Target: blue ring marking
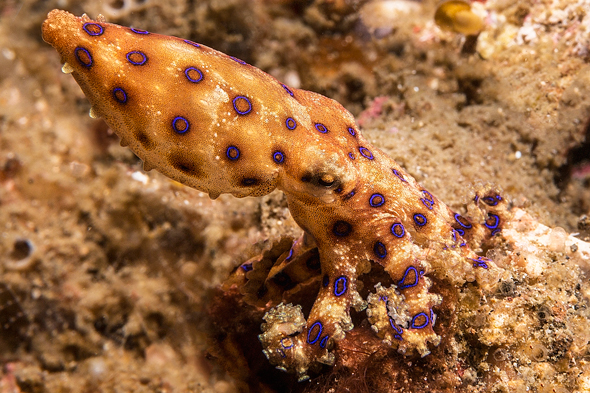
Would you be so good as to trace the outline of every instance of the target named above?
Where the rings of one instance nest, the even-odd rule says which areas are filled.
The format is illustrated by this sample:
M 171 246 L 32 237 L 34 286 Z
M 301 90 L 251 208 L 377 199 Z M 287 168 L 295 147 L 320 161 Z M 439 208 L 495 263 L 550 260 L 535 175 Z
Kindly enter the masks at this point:
M 359 146 L 359 151 L 361 154 L 363 156 L 368 159 L 373 160 L 374 157 L 373 156 L 372 152 L 366 148 L 361 146 L 360 148 Z
M 355 157 L 353 153 L 351 152 L 349 152 L 348 155 L 351 160 L 355 160 Z
M 231 56 L 229 56 L 229 58 L 240 64 L 244 65 L 248 64 L 246 62 L 238 58 Z
M 351 224 L 345 221 L 340 220 L 336 222 L 335 222 L 333 226 L 332 230 L 335 236 L 342 237 L 348 236 L 352 232 L 352 228 Z
M 489 206 L 496 206 L 501 199 L 501 198 L 498 200 L 492 196 L 486 196 L 482 198 L 482 201 Z
M 334 285 L 334 294 L 337 298 L 338 297 L 342 296 L 347 290 L 347 278 L 344 276 L 340 276 L 335 280 Z M 341 290 L 339 290 L 339 286 L 342 286 Z
M 421 198 L 421 200 L 426 207 L 430 210 L 432 210 L 434 205 L 434 199 L 432 195 L 427 191 L 426 190 L 422 190 L 422 194 L 423 193 L 425 197 L 423 198 Z
M 132 28 L 130 28 L 131 31 L 137 34 L 140 34 L 145 35 L 149 34 L 149 32 L 144 30 Z
M 425 206 L 426 207 L 430 210 L 434 209 L 433 208 L 432 204 L 427 200 L 423 198 L 421 200 Z
M 425 206 L 426 207 L 430 210 L 434 209 L 433 208 L 432 203 L 431 205 L 430 201 L 429 201 L 424 198 L 422 198 L 420 199 Z
M 354 128 L 352 127 L 348 127 L 348 129 L 347 129 L 351 136 L 352 135 L 354 137 L 356 137 L 356 132 Z
M 82 47 L 76 47 L 74 51 L 75 56 L 77 59 L 79 63 L 88 68 L 92 67 L 93 61 L 92 56 L 88 50 Z M 85 62 L 80 56 L 79 52 L 83 52 L 88 58 L 88 63 Z
M 405 180 L 404 178 L 398 170 L 392 168 L 392 171 L 396 177 L 397 176 L 402 182 L 407 182 L 406 178 Z
M 327 336 L 324 336 L 320 342 L 319 346 L 323 349 L 326 347 L 327 342 L 329 338 L 329 335 L 325 335 Z
M 322 279 L 322 283 L 323 287 L 327 287 L 329 284 L 329 279 L 328 275 L 324 275 Z
M 488 259 L 480 256 L 476 257 L 478 258 L 469 258 L 476 263 L 473 264 L 473 267 L 483 267 L 484 269 L 488 269 L 489 266 L 487 265 Z
M 290 96 L 294 97 L 294 93 L 293 92 L 289 87 L 284 84 L 281 84 L 281 85 Z
M 377 241 L 374 246 L 373 249 L 373 250 L 375 254 L 378 258 L 383 259 L 387 256 L 387 250 L 385 246 L 382 242 Z
M 400 328 L 396 326 L 392 318 L 390 317 L 389 319 L 390 325 L 392 328 L 396 333 L 394 336 L 395 339 L 402 340 L 403 329 Z
M 245 263 L 241 265 L 241 267 L 245 272 L 249 272 L 249 271 L 253 270 L 253 268 L 252 263 Z
M 229 146 L 226 151 L 226 154 L 227 158 L 233 161 L 235 161 L 238 159 L 239 159 L 241 153 L 240 152 L 238 148 L 234 146 Z
M 369 203 L 371 207 L 378 207 L 382 206 L 385 202 L 385 199 L 383 195 L 378 193 L 373 193 L 375 194 L 372 194 L 369 200 Z M 377 199 L 378 200 L 376 202 L 375 199 Z M 378 199 L 379 197 L 380 199 L 379 201 Z
M 181 116 L 178 116 L 173 119 L 172 123 L 172 127 L 176 133 L 177 132 L 179 134 L 183 134 L 187 132 L 190 128 L 190 124 L 187 119 Z M 184 127 L 180 127 L 178 126 L 178 122 L 184 122 Z
M 102 26 L 96 23 L 92 23 L 88 22 L 83 25 L 83 29 L 88 35 L 93 36 L 98 36 L 103 34 L 104 30 Z M 89 30 L 88 27 L 88 26 L 92 26 L 94 28 L 98 28 L 98 31 Z
M 117 87 L 113 89 L 113 96 L 116 101 L 122 104 L 126 103 L 128 98 L 127 95 L 127 94 L 122 88 L 118 87 Z
M 328 131 L 327 127 L 324 124 L 320 123 L 315 123 L 315 125 L 314 125 L 317 131 L 319 131 L 321 133 L 327 133 Z
M 185 69 L 184 73 L 186 77 L 190 82 L 197 83 L 203 80 L 203 73 L 197 68 L 192 66 Z M 196 71 L 199 75 L 200 76 L 196 79 L 192 78 L 189 74 L 190 71 Z
M 398 238 L 402 238 L 405 234 L 405 229 L 402 223 L 394 223 L 391 227 L 391 231 L 394 236 Z M 401 230 L 401 234 L 400 232 Z
M 291 248 L 288 255 L 285 260 L 288 261 L 290 261 L 293 256 L 293 248 Z
M 404 289 L 416 286 L 418 284 L 419 280 L 419 276 L 420 276 L 416 268 L 412 266 L 411 266 L 406 269 L 406 270 L 403 277 L 402 278 L 396 285 L 398 286 L 398 289 Z M 411 271 L 412 272 L 414 273 L 414 281 L 415 282 L 406 284 L 405 281 Z
M 457 223 L 463 228 L 466 229 L 470 229 L 472 228 L 472 224 L 468 222 L 467 219 L 466 219 L 459 214 L 457 213 L 455 213 L 454 218 Z M 464 234 L 464 230 L 463 233 L 459 232 L 463 237 Z M 467 222 L 467 224 L 465 224 L 462 220 Z
M 436 314 L 434 314 L 432 309 L 430 309 L 430 319 L 432 323 L 432 327 L 436 326 L 435 325 L 436 318 Z
M 452 228 L 452 233 L 453 241 L 456 242 L 458 241 L 457 236 L 458 233 L 460 236 L 464 236 L 465 232 L 463 229 L 459 228 Z M 462 247 L 466 246 L 466 242 L 464 241 L 458 245 L 461 247 Z M 453 246 L 454 248 L 454 245 Z
M 294 345 L 294 343 L 291 337 L 285 337 L 280 340 L 281 346 L 285 349 L 289 349 L 293 347 Z M 291 345 L 287 346 L 282 342 L 287 339 L 291 340 Z
M 427 220 L 425 216 L 423 214 L 419 213 L 415 213 L 413 216 L 413 219 L 416 225 L 420 227 L 422 227 L 427 224 Z
M 484 222 L 484 226 L 485 226 L 492 231 L 491 235 L 493 236 L 494 235 L 500 231 L 499 224 L 500 224 L 500 220 L 499 216 L 491 213 L 488 213 L 488 219 Z M 491 218 L 494 220 L 493 224 L 488 224 L 488 220 Z
M 289 130 L 293 130 L 297 127 L 297 123 L 293 118 L 289 117 L 286 120 L 285 124 L 286 126 Z
M 273 154 L 273 159 L 275 163 L 280 164 L 284 162 L 284 158 L 285 158 L 283 153 L 279 151 L 275 151 Z
M 316 321 L 310 328 L 308 331 L 307 338 L 307 343 L 309 343 L 311 345 L 315 344 L 319 339 L 321 335 L 323 328 L 323 326 L 320 321 Z M 319 330 L 317 334 L 313 340 L 310 340 L 310 336 L 313 330 L 317 325 L 319 328 Z
M 132 64 L 138 66 L 144 65 L 147 61 L 148 60 L 147 56 L 143 53 L 139 51 L 132 51 L 128 53 L 127 52 L 126 59 Z M 139 54 L 138 55 L 142 56 L 142 60 L 137 62 L 132 60 L 131 57 L 131 56 L 135 54 Z
M 415 315 L 412 320 L 410 327 L 416 329 L 421 329 L 425 327 L 429 324 L 429 317 L 426 313 L 422 312 L 420 313 Z M 416 321 L 418 317 L 423 317 L 425 320 L 423 324 L 421 325 L 416 325 Z
M 343 199 L 346 200 L 347 200 L 353 197 L 356 193 L 355 189 L 354 191 L 353 189 L 351 192 L 343 196 Z
M 247 97 L 243 96 L 236 96 L 233 100 L 233 106 L 236 112 L 240 115 L 245 115 L 251 112 L 252 110 L 252 105 L 250 101 Z M 248 109 L 241 111 L 238 109 L 237 104 L 236 105 L 237 100 L 244 100 L 246 101 L 248 105 Z
M 200 45 L 199 44 L 189 40 L 184 39 L 186 40 L 182 40 L 186 43 L 195 47 L 200 48 Z

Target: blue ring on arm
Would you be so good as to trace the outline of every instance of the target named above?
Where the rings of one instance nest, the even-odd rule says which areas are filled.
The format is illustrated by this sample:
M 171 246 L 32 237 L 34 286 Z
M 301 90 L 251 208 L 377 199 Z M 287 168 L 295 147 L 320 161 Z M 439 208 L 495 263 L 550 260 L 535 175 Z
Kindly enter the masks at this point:
M 307 338 L 307 343 L 309 343 L 311 345 L 315 344 L 319 339 L 321 335 L 323 328 L 323 327 L 321 323 L 322 322 L 316 321 L 310 328 L 308 331 Z M 310 340 L 310 337 L 311 333 L 316 326 L 319 327 L 319 330 L 317 334 L 313 340 Z
M 454 218 L 457 223 L 463 228 L 466 229 L 470 229 L 472 228 L 472 224 L 468 222 L 464 217 L 457 213 L 455 213 Z M 466 224 L 463 222 L 461 221 L 467 221 L 467 224 Z M 463 233 L 459 233 L 463 236 L 464 235 L 464 231 Z
M 397 177 L 403 182 L 407 182 L 406 178 L 405 180 L 404 178 L 398 170 L 392 168 L 392 171 L 396 177 Z
M 366 148 L 361 146 L 360 148 L 359 146 L 359 152 L 366 158 L 370 160 L 373 160 L 374 157 L 371 151 Z
M 398 285 L 398 289 L 404 289 L 416 286 L 418 284 L 419 280 L 419 274 L 417 270 L 414 266 L 409 266 L 406 270 L 402 279 L 398 282 L 397 287 Z M 415 282 L 406 284 L 405 281 L 407 277 L 410 272 L 414 272 L 415 276 Z
M 334 285 L 334 295 L 338 297 L 342 296 L 347 290 L 347 283 L 348 285 L 347 278 L 344 276 L 340 276 L 335 280 Z M 341 290 L 337 289 L 341 284 Z
M 421 329 L 425 327 L 429 324 L 429 317 L 426 313 L 422 312 L 420 313 L 415 315 L 412 320 L 411 322 L 411 326 L 409 327 L 416 329 Z M 420 317 L 424 317 L 425 321 L 422 325 L 416 325 L 416 319 Z
M 396 333 L 394 336 L 395 339 L 402 340 L 403 329 L 400 328 L 396 326 L 392 318 L 390 317 L 389 319 L 390 325 L 392 328 Z
M 387 256 L 387 250 L 385 246 L 382 242 L 378 241 L 374 244 L 373 250 L 375 254 L 378 258 L 383 259 Z

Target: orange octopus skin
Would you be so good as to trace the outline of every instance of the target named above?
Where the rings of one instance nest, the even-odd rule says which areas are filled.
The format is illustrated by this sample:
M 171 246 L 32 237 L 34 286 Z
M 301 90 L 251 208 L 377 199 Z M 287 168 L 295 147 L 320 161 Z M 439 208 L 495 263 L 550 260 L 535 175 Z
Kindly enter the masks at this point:
M 403 353 L 429 354 L 428 343 L 437 346 L 441 338 L 434 330 L 436 315 L 434 310 L 442 301 L 441 296 L 429 292 L 431 277 L 459 285 L 466 281 L 483 280 L 496 265 L 474 253 L 467 244 L 478 246 L 483 239 L 498 233 L 504 218 L 500 212 L 505 202 L 498 193 L 488 188 L 475 200 L 482 209 L 481 223 L 473 222 L 455 213 L 420 185 L 388 156 L 371 145 L 358 130 L 353 116 L 337 102 L 312 92 L 290 88 L 258 69 L 240 60 L 190 41 L 92 20 L 86 16 L 76 17 L 64 11 L 53 10 L 42 26 L 43 39 L 57 50 L 65 63 L 64 71 L 72 74 L 92 104 L 92 114 L 102 117 L 132 151 L 143 160 L 145 169 L 156 169 L 174 180 L 208 193 L 213 198 L 224 192 L 239 197 L 265 195 L 277 188 L 286 194 L 292 216 L 319 250 L 323 286 L 306 321 L 297 305 L 280 304 L 265 315 L 260 340 L 267 358 L 279 368 L 299 374 L 300 379 L 307 379 L 307 369 L 315 363 L 334 364 L 333 348 L 353 326 L 349 313 L 350 307 L 367 310 L 368 321 L 385 343 Z M 356 288 L 358 276 L 368 271 L 372 262 L 382 265 L 395 284 L 387 288 L 377 284 L 375 293 L 362 300 Z

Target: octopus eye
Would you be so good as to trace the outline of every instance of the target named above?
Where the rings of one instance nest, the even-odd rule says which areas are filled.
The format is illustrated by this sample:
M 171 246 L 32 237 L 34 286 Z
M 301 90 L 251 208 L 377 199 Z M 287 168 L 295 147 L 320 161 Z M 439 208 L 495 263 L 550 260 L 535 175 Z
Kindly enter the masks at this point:
M 324 174 L 320 176 L 318 180 L 318 183 L 323 186 L 328 187 L 333 185 L 335 181 L 335 177 L 332 175 L 328 174 Z

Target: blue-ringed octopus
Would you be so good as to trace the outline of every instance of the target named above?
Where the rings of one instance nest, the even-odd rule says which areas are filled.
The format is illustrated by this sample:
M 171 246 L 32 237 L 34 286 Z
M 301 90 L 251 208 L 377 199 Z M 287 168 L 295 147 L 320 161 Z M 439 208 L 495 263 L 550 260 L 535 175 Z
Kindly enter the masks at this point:
M 471 219 L 455 212 L 427 190 L 387 155 L 363 138 L 353 116 L 338 102 L 315 93 L 290 87 L 245 62 L 189 40 L 155 34 L 143 30 L 115 25 L 54 9 L 42 26 L 43 39 L 60 53 L 66 73 L 71 73 L 92 105 L 91 116 L 100 117 L 143 162 L 145 170 L 156 169 L 176 181 L 208 193 L 212 199 L 226 192 L 238 197 L 263 196 L 278 188 L 285 194 L 291 215 L 305 234 L 282 259 L 284 266 L 314 245 L 318 249 L 322 284 L 307 319 L 298 305 L 280 303 L 266 313 L 259 338 L 267 359 L 278 368 L 297 373 L 302 380 L 307 378 L 308 369 L 316 363 L 334 364 L 333 349 L 353 326 L 349 309 L 364 310 L 374 332 L 399 353 L 426 356 L 442 339 L 436 328 L 437 307 L 446 300 L 429 290 L 433 280 L 443 280 L 458 286 L 468 281 L 485 280 L 496 264 L 475 252 L 485 240 L 499 233 L 505 218 L 506 201 L 493 187 L 484 188 L 475 195 L 476 214 Z M 391 279 L 391 285 L 378 284 L 368 298 L 362 299 L 357 289 L 358 277 L 370 270 L 372 264 L 379 264 Z

